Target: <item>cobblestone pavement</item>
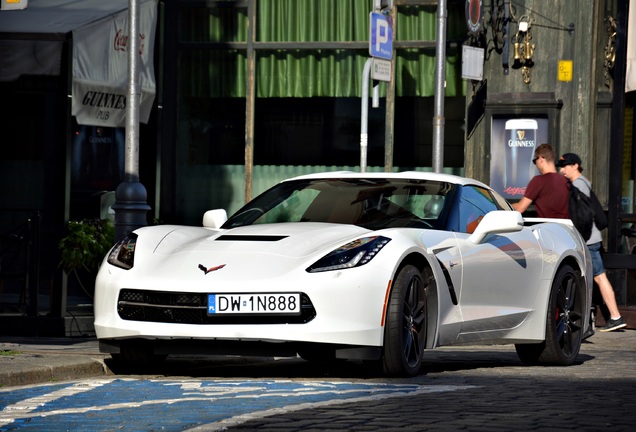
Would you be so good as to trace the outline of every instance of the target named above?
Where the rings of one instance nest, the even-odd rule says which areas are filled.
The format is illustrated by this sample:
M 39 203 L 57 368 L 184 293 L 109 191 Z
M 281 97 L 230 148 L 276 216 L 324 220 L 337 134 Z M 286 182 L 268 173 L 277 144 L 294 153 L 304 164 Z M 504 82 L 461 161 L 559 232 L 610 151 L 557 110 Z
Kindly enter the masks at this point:
M 622 332 L 598 333 L 586 341 L 582 347 L 578 364 L 570 367 L 526 367 L 519 362 L 513 347 L 473 348 L 456 347 L 427 352 L 425 369 L 427 373 L 414 380 L 421 383 L 454 386 L 474 386 L 465 390 L 438 394 L 422 394 L 379 401 L 329 406 L 265 417 L 227 426 L 230 430 L 286 431 L 342 430 L 353 431 L 385 431 L 410 430 L 433 431 L 547 431 L 566 430 L 589 431 L 634 431 L 636 421 L 636 331 L 627 330 Z
M 253 407 L 240 415 L 220 416 L 221 420 L 190 423 L 195 429 L 170 426 L 167 420 L 192 419 L 192 405 L 167 401 L 150 410 L 155 418 L 166 419 L 163 430 L 246 430 L 294 432 L 299 431 L 395 431 L 399 430 L 434 431 L 502 431 L 521 430 L 633 431 L 636 418 L 636 331 L 629 330 L 611 333 L 598 333 L 584 342 L 576 365 L 568 367 L 528 367 L 519 362 L 513 346 L 473 347 L 448 347 L 426 352 L 423 374 L 411 379 L 391 379 L 369 376 L 359 364 L 347 362 L 334 366 L 321 366 L 296 359 L 275 360 L 264 358 L 254 362 L 222 359 L 204 361 L 196 358 L 174 358 L 159 370 L 142 375 L 132 375 L 116 368 L 108 359 L 98 359 L 103 368 L 93 374 L 110 383 L 125 380 L 140 380 L 136 387 L 157 386 L 157 380 L 192 385 L 192 380 L 214 386 L 216 381 L 237 380 L 247 384 L 266 381 L 297 383 L 290 387 L 326 382 L 360 385 L 420 386 L 423 390 L 376 398 L 360 398 L 355 402 L 328 400 L 317 403 L 299 403 L 291 398 L 273 409 Z M 40 345 L 14 341 L 13 345 L 5 343 L 4 348 L 15 346 L 25 353 L 25 361 L 49 362 L 54 376 L 58 368 L 55 364 L 65 365 L 65 358 L 96 360 L 96 343 Z M 134 425 L 143 411 L 139 409 L 122 410 L 116 419 L 103 410 L 83 411 L 69 401 L 69 406 L 86 420 L 106 416 L 98 423 L 110 430 Z M 102 403 L 118 402 L 122 391 L 113 391 Z M 208 402 L 203 411 L 212 413 L 224 408 Z M 79 379 L 72 376 L 73 367 L 67 365 L 62 379 Z M 146 397 L 159 398 L 162 392 L 151 391 Z M 135 405 L 136 400 L 127 393 L 128 405 Z M 13 361 L 5 358 L 2 369 Z

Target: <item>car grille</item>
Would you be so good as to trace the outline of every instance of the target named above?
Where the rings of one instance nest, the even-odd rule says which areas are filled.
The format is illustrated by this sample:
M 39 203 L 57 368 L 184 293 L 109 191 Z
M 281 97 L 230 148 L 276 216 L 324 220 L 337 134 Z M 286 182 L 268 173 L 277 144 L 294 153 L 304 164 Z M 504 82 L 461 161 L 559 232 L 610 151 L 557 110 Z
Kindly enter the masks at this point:
M 123 289 L 120 293 L 118 301 L 118 315 L 125 320 L 152 322 L 190 324 L 300 324 L 310 322 L 316 315 L 315 308 L 306 294 L 301 293 L 301 315 L 244 315 L 240 316 L 234 315 L 215 315 L 211 316 L 207 314 L 207 303 L 208 293 L 194 293 L 172 292 Z

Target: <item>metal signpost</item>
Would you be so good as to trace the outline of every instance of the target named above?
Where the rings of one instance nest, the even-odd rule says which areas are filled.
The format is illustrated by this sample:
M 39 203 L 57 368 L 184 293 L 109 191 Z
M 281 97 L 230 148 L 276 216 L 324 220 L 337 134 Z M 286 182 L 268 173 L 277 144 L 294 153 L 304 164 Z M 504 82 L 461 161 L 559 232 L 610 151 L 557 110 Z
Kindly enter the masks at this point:
M 445 81 L 446 41 L 446 29 L 447 17 L 446 0 L 441 0 L 438 2 L 437 23 L 436 61 L 435 70 L 435 89 L 434 108 L 433 131 L 433 152 L 432 159 L 434 172 L 442 172 L 443 168 L 444 150 L 444 133 L 445 119 L 444 115 Z
M 361 111 L 360 162 L 360 171 L 365 173 L 367 164 L 368 134 L 368 112 L 369 80 L 370 76 L 374 80 L 373 91 L 373 107 L 379 107 L 379 81 L 389 82 L 391 78 L 391 63 L 393 55 L 393 28 L 392 21 L 388 15 L 393 6 L 391 0 L 374 0 L 374 9 L 370 14 L 370 26 L 369 49 L 370 58 L 366 60 L 363 71 Z

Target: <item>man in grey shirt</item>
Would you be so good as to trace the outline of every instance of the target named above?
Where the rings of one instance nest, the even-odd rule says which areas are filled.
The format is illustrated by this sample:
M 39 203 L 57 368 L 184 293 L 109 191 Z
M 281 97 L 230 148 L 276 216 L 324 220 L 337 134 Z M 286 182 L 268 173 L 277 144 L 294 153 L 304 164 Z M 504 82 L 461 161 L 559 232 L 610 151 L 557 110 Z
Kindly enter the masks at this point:
M 613 288 L 607 277 L 600 252 L 602 245 L 602 236 L 595 224 L 593 224 L 590 238 L 586 242 L 591 255 L 592 261 L 594 280 L 598 286 L 601 294 L 610 314 L 610 318 L 603 327 L 598 328 L 599 331 L 606 332 L 617 330 L 626 327 L 626 323 L 618 309 Z M 591 184 L 589 180 L 582 175 L 583 168 L 581 166 L 582 162 L 579 156 L 573 153 L 565 153 L 555 165 L 560 168 L 560 173 L 573 183 L 571 187 L 576 187 L 587 196 L 591 196 Z

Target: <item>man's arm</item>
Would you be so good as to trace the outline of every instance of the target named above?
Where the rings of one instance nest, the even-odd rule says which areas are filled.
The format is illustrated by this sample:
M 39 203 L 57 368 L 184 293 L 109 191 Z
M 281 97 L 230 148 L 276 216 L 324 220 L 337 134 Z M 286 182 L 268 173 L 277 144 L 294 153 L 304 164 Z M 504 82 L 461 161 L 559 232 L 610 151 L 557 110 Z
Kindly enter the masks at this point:
M 525 212 L 532 203 L 532 200 L 524 196 L 525 197 L 522 197 L 520 201 L 516 203 L 513 203 L 512 206 L 515 210 L 520 212 L 521 213 Z

